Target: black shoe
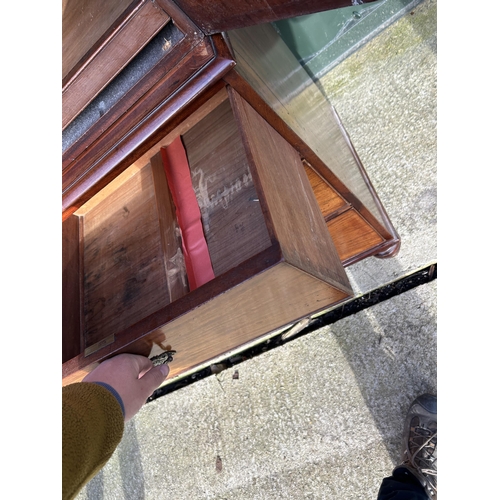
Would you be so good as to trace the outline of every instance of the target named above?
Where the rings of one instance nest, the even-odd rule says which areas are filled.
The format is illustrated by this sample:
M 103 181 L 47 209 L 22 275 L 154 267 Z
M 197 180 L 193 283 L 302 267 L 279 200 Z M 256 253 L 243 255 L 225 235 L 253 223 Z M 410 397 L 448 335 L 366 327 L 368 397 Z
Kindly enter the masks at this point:
M 429 394 L 425 394 L 418 397 L 411 405 L 407 415 L 405 425 L 404 448 L 402 463 L 399 467 L 406 467 L 421 483 L 431 500 L 437 500 L 437 397 Z

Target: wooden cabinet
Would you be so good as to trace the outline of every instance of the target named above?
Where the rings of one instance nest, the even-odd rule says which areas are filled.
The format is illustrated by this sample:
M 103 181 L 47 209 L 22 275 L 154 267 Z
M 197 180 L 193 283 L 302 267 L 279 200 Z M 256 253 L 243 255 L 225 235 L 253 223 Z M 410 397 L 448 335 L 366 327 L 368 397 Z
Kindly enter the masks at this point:
M 173 376 L 182 373 L 293 322 L 347 299 L 352 293 L 344 266 L 368 255 L 389 255 L 397 249 L 399 240 L 359 163 L 363 184 L 379 212 L 375 215 L 323 160 L 321 148 L 314 148 L 274 108 L 274 98 L 264 99 L 258 86 L 237 67 L 253 68 L 252 57 L 238 60 L 235 49 L 243 50 L 246 43 L 233 32 L 206 37 L 175 4 L 162 0 L 154 3 L 165 15 L 154 12 L 151 18 L 172 22 L 184 34 L 176 39 L 176 50 L 159 58 L 117 100 L 106 103 L 107 111 L 87 123 L 73 112 L 64 133 L 68 139 L 63 155 L 63 384 L 79 380 L 100 361 L 120 352 L 133 352 L 152 357 L 172 348 L 178 352 L 170 368 Z M 139 2 L 123 14 L 126 24 L 115 26 L 103 45 L 110 48 L 123 27 L 130 25 L 133 12 L 145 12 L 147 2 Z M 105 88 L 92 82 L 87 107 L 101 98 L 116 78 Z M 180 196 L 174 175 L 183 169 L 187 172 L 182 181 L 187 197 Z M 337 147 L 354 151 L 347 136 L 340 134 Z M 184 205 L 196 215 L 186 222 Z M 106 62 L 116 52 L 111 47 L 109 54 L 99 52 Z M 87 57 L 96 61 L 96 47 Z M 299 106 L 293 120 L 303 113 Z M 199 233 L 191 240 L 195 225 Z M 92 67 L 84 61 L 80 68 Z

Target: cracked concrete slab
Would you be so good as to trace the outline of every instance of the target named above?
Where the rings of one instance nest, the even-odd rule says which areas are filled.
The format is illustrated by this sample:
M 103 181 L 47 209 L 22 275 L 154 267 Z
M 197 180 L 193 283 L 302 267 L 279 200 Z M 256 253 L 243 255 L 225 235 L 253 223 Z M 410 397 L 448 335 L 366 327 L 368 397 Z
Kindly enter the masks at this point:
M 339 498 L 346 499 L 375 498 L 381 481 L 398 462 L 405 413 L 413 398 L 424 392 L 436 392 L 436 281 L 433 281 L 289 343 L 147 404 L 126 426 L 125 436 L 111 460 L 78 497 L 93 499 L 156 499 L 161 498 L 192 499 L 270 499 Z M 237 368 L 239 378 L 232 378 Z

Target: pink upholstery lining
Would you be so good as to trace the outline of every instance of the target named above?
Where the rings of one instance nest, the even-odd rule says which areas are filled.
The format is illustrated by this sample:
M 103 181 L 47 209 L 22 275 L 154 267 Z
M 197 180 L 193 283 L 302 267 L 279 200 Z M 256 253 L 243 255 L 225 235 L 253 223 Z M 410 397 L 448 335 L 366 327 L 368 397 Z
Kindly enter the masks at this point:
M 188 161 L 181 137 L 177 137 L 169 146 L 161 148 L 162 159 L 168 183 L 176 209 L 176 213 L 182 237 L 182 242 L 190 291 L 194 290 L 215 277 L 201 221 L 201 214 L 193 187 Z

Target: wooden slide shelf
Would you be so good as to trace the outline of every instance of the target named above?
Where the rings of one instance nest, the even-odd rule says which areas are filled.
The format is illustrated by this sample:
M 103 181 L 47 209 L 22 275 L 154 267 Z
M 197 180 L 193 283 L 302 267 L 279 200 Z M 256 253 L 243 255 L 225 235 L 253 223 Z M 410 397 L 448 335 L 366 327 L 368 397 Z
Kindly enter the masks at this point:
M 232 88 L 226 87 L 217 93 L 63 222 L 63 384 L 79 381 L 100 361 L 120 352 L 132 352 L 152 357 L 170 348 L 178 351 L 170 373 L 175 376 L 270 332 L 337 303 L 352 295 L 351 287 L 329 231 L 327 212 L 323 213 L 317 200 L 314 175 L 297 151 Z M 183 142 L 213 276 L 198 287 L 190 287 L 186 267 L 186 252 L 175 204 L 167 179 L 162 151 L 176 141 Z M 333 203 L 327 210 L 336 215 L 338 207 Z

